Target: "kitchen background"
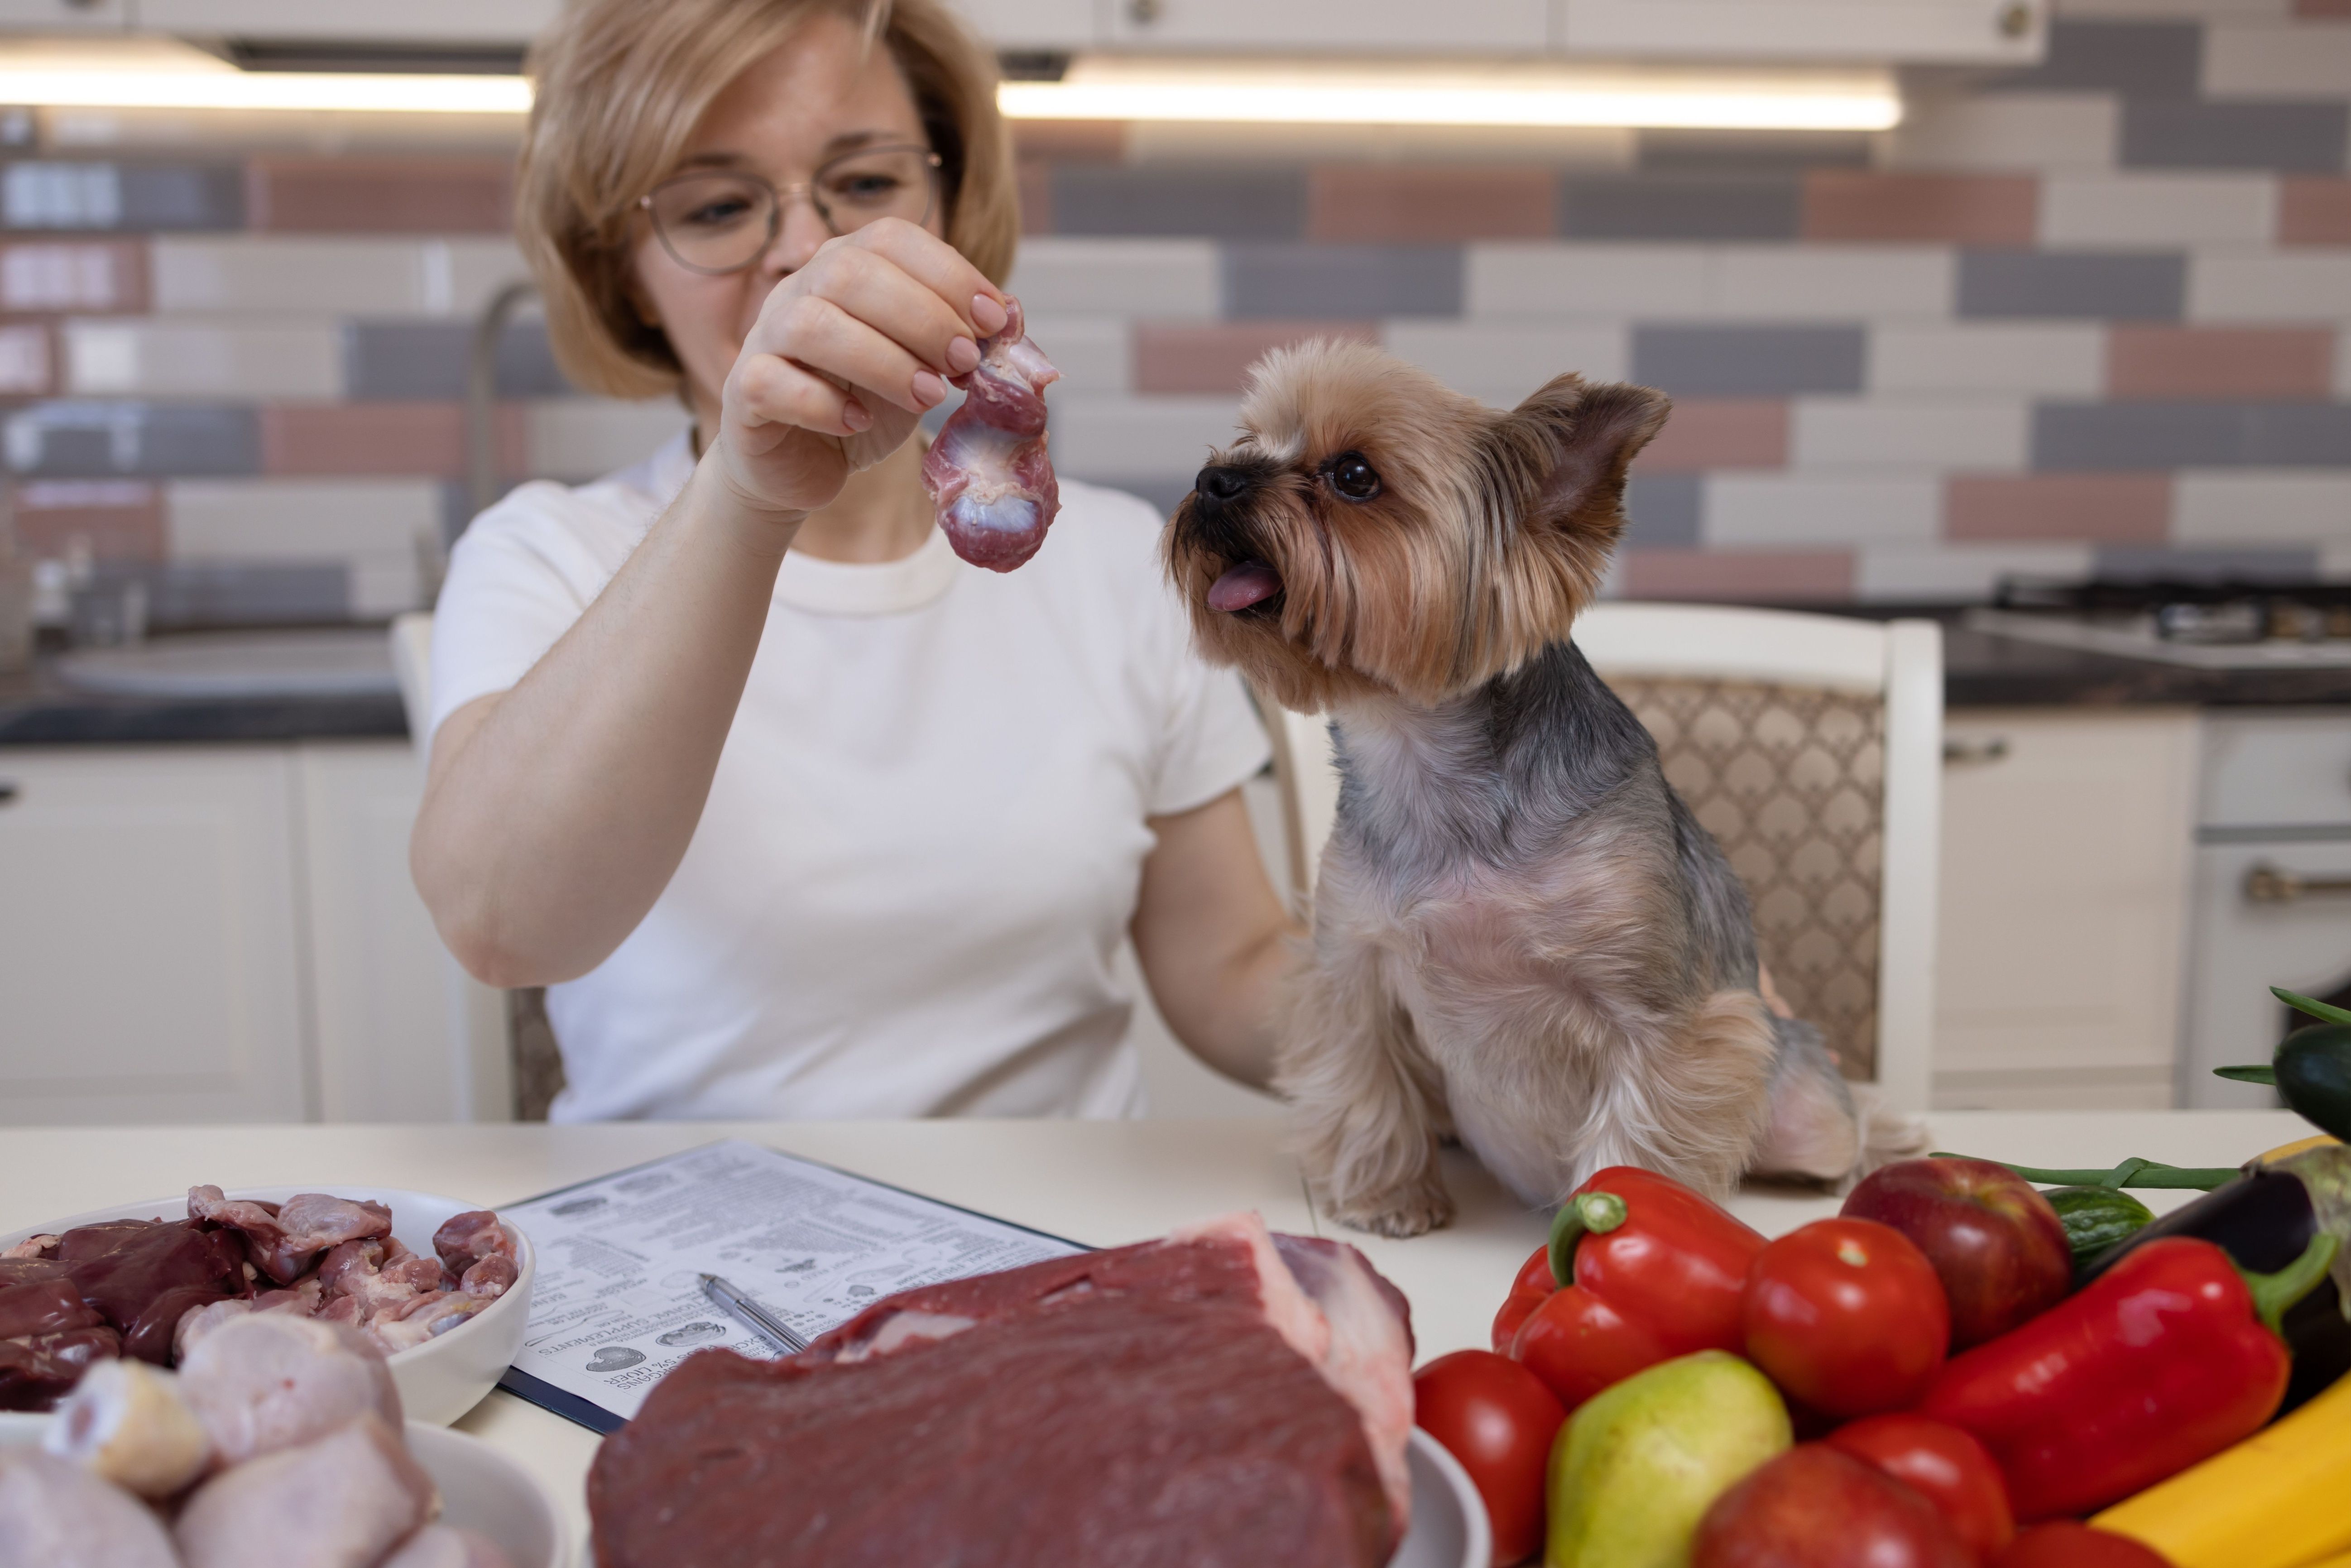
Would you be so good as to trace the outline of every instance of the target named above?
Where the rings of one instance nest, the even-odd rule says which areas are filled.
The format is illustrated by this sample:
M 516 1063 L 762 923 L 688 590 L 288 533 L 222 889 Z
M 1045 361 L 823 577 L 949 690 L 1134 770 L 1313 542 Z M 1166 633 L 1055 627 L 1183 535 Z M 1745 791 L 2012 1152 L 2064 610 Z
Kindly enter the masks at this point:
M 1477 395 L 1507 403 L 1564 368 L 1667 388 L 1677 412 L 1635 467 L 1614 591 L 1633 598 L 1942 612 L 1949 623 L 1934 1090 L 1940 1105 L 2216 1104 L 2246 1094 L 2201 1072 L 2275 1036 L 2265 983 L 2332 993 L 2350 980 L 2351 694 L 2340 667 L 2247 673 L 2033 654 L 1956 620 L 2004 578 L 2351 582 L 2351 0 L 2061 0 L 2005 64 L 1904 66 L 1902 123 L 1886 132 L 1736 132 L 1019 121 L 1025 240 L 1012 284 L 1066 379 L 1052 396 L 1058 467 L 1173 505 L 1232 421 L 1243 369 L 1267 348 L 1319 334 L 1374 339 Z M 0 108 L 0 430 L 16 569 L 36 561 L 54 641 L 209 626 L 373 622 L 429 603 L 446 545 L 472 514 L 464 391 L 476 318 L 522 270 L 507 234 L 516 120 L 496 115 Z M 178 707 L 68 701 L 51 672 L 0 685 L 0 1121 L 501 1115 L 511 1084 L 476 1042 L 505 1027 L 491 1000 L 451 977 L 405 878 L 415 768 L 373 632 L 374 705 Z M 674 403 L 618 404 L 569 390 L 526 303 L 499 340 L 495 479 L 582 479 L 633 460 L 681 424 Z M 1351 18 L 1397 12 L 1468 38 L 1539 4 L 1353 9 L 1301 4 L 1344 42 Z M 121 30 L 123 1 L 0 0 L 0 26 Z M 1265 1106 L 1162 1060 L 1164 1110 Z M 281 14 L 277 0 L 141 0 L 149 16 L 186 8 Z M 1128 33 L 1179 6 L 1132 0 L 1114 9 Z M 2248 876 L 2291 872 L 2295 896 L 2250 898 Z M 1015 75 L 1054 68 L 1016 37 Z M 1072 8 L 974 0 L 987 16 Z

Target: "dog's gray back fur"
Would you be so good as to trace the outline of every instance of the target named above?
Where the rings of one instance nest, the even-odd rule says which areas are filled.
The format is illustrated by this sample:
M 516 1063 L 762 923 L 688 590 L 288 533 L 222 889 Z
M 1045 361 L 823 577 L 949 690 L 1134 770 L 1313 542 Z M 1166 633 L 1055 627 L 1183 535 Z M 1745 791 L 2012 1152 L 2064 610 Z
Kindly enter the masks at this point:
M 1623 1101 L 1619 1120 L 1653 1123 L 1630 1145 L 1656 1165 L 1656 1144 L 1677 1136 L 1664 1103 L 1668 1064 L 1654 1042 L 1665 1015 L 1693 1015 L 1727 992 L 1754 992 L 1759 974 L 1749 898 L 1719 848 L 1666 780 L 1654 738 L 1570 642 L 1562 641 L 1517 670 L 1435 709 L 1385 702 L 1340 711 L 1335 727 L 1342 784 L 1328 865 L 1345 878 L 1350 918 L 1373 905 L 1406 928 L 1415 910 L 1460 899 L 1463 885 L 1567 889 L 1561 898 L 1489 899 L 1510 920 L 1573 925 L 1573 904 L 1614 896 L 1638 881 L 1639 915 L 1593 917 L 1616 944 L 1640 947 L 1635 959 L 1617 954 L 1607 981 L 1562 988 L 1591 994 L 1594 1013 L 1624 1024 L 1554 1029 L 1555 1040 L 1500 1012 L 1481 1019 L 1491 1035 L 1513 1035 L 1529 1050 L 1586 1061 L 1506 1065 L 1516 1048 L 1504 1042 L 1425 1040 L 1464 1137 L 1474 1145 L 1526 1140 L 1493 1125 L 1512 1091 L 1487 1092 L 1468 1079 L 1500 1072 L 1520 1085 L 1539 1076 L 1583 1085 L 1585 1099 Z M 1555 1200 L 1572 1183 L 1625 1151 L 1603 1147 L 1593 1159 L 1572 1152 L 1549 1173 L 1526 1150 L 1479 1147 L 1488 1165 L 1531 1202 Z M 1811 1026 L 1774 1017 L 1768 1025 L 1771 1083 L 1801 1072 L 1851 1114 L 1844 1085 Z M 1409 1014 L 1416 988 L 1429 980 L 1426 942 L 1404 935 L 1390 975 Z M 1708 1169 L 1700 1185 L 1718 1186 L 1739 1171 Z M 1587 1121 L 1589 1141 L 1615 1142 Z M 1633 1081 L 1655 1075 L 1658 1094 Z M 1463 1008 L 1448 1010 L 1458 1035 Z

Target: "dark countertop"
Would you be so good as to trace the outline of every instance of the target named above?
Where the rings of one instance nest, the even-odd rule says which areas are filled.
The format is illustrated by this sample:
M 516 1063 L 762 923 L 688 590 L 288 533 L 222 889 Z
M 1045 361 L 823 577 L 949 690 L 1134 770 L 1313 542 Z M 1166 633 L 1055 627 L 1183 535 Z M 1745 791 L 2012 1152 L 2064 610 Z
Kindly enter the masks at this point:
M 351 696 L 282 696 L 233 699 L 129 696 L 85 692 L 60 682 L 45 659 L 32 672 L 0 675 L 0 746 L 195 742 L 284 742 L 319 738 L 399 738 L 407 735 L 405 716 L 398 695 Z
M 2112 656 L 2028 643 L 1946 622 L 1946 705 L 1950 707 L 2070 706 L 2214 706 L 2351 705 L 2351 668 L 2217 670 Z M 271 697 L 224 699 L 134 697 L 83 692 L 60 681 L 46 659 L 30 674 L 0 675 L 0 746 L 195 742 L 285 742 L 314 738 L 398 738 L 408 733 L 397 695 Z
M 1947 707 L 2030 706 L 2233 706 L 2351 704 L 2351 667 L 2214 669 L 2109 655 L 2032 643 L 1959 626 L 1945 621 L 1945 691 Z

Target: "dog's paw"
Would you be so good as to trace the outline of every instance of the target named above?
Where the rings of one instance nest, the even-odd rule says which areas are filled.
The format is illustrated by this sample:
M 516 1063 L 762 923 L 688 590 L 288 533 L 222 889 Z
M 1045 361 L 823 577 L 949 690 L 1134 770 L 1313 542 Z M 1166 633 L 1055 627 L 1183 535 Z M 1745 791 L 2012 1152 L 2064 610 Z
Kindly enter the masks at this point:
M 1405 1239 L 1447 1227 L 1455 1216 L 1456 1205 L 1441 1183 L 1433 1183 L 1402 1191 L 1366 1197 L 1344 1205 L 1326 1204 L 1325 1213 L 1339 1224 L 1385 1237 Z

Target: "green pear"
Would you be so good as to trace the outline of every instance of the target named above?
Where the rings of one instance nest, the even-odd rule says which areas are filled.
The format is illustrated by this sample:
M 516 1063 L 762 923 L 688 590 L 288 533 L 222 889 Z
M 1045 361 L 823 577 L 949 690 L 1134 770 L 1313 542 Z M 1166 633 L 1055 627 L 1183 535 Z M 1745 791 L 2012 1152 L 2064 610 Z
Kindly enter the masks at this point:
M 1708 1350 L 1656 1364 L 1610 1387 L 1581 1406 L 1553 1440 L 1546 1490 L 1549 1516 L 1546 1568 L 1686 1568 L 1698 1521 L 1717 1497 L 1792 1442 L 1789 1414 L 1776 1388 L 1750 1363 L 1719 1350 Z

